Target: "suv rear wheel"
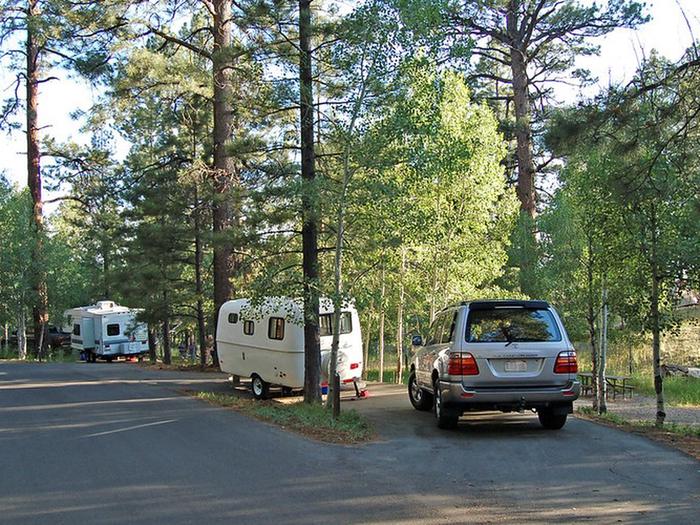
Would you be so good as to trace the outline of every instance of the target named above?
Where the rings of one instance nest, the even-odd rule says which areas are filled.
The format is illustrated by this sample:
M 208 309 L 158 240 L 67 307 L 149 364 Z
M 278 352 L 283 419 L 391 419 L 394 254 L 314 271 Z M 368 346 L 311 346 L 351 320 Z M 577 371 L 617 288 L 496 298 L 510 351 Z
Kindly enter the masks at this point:
M 416 410 L 423 411 L 427 411 L 431 410 L 433 403 L 432 395 L 421 388 L 416 381 L 415 372 L 412 372 L 409 377 L 408 384 L 408 392 L 411 403 Z
M 544 428 L 552 430 L 556 430 L 560 429 L 565 425 L 567 418 L 567 414 L 555 414 L 549 409 L 542 409 L 538 411 L 538 417 L 541 424 Z
M 433 408 L 437 422 L 438 429 L 453 429 L 457 427 L 459 416 L 451 413 L 446 413 L 442 405 L 442 400 L 441 391 L 439 385 L 439 381 L 434 381 L 434 396 L 433 394 L 434 401 Z

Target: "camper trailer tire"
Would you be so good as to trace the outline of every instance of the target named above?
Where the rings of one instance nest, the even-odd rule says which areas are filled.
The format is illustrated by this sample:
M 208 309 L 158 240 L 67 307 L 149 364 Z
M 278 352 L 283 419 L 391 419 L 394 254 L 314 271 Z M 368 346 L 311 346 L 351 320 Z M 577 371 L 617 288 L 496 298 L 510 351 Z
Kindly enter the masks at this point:
M 254 373 L 251 377 L 251 389 L 255 399 L 261 400 L 267 398 L 269 391 L 269 383 L 265 382 L 261 377 Z

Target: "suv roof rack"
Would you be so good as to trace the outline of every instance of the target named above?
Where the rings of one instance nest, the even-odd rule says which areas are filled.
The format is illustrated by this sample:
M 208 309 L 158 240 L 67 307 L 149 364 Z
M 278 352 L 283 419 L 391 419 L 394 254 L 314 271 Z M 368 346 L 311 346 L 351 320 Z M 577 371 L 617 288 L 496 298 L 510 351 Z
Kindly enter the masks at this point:
M 463 303 L 469 305 L 470 309 L 476 310 L 483 309 L 492 309 L 502 307 L 514 307 L 518 308 L 541 309 L 549 308 L 549 304 L 543 300 L 521 300 L 499 299 L 493 300 L 477 300 Z
M 481 309 L 492 309 L 500 307 L 513 307 L 537 309 L 545 309 L 550 307 L 549 302 L 542 300 L 525 300 L 503 299 L 481 299 L 477 300 L 466 300 L 448 305 L 441 309 L 438 313 L 442 312 L 449 309 L 461 306 L 468 306 L 472 309 L 476 310 Z

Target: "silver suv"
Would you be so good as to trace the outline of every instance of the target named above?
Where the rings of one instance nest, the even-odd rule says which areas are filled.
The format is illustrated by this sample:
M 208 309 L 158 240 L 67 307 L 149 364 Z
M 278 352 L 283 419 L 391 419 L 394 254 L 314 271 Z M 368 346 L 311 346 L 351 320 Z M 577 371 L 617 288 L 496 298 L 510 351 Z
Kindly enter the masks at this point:
M 503 412 L 535 410 L 543 427 L 550 429 L 562 429 L 580 391 L 580 384 L 577 380 L 577 363 L 575 351 L 555 310 L 546 301 L 484 300 L 463 303 L 442 310 L 431 324 L 425 341 L 419 336 L 413 337 L 413 343 L 417 348 L 411 364 L 408 390 L 410 401 L 417 410 L 434 410 L 439 428 L 454 428 L 464 411 L 498 410 Z

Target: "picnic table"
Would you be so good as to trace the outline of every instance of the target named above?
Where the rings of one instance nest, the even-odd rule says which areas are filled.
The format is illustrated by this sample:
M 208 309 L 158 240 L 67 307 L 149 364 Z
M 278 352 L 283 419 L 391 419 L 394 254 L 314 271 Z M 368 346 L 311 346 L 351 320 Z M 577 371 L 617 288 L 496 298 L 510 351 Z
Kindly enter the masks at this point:
M 624 400 L 628 392 L 631 399 L 633 394 L 634 386 L 627 383 L 631 378 L 630 376 L 605 375 L 605 377 L 608 388 L 607 389 L 607 396 L 609 399 L 611 392 L 613 400 L 615 400 L 618 393 L 621 394 Z M 589 372 L 581 372 L 578 373 L 581 383 L 582 392 L 584 395 L 593 394 L 593 374 Z

